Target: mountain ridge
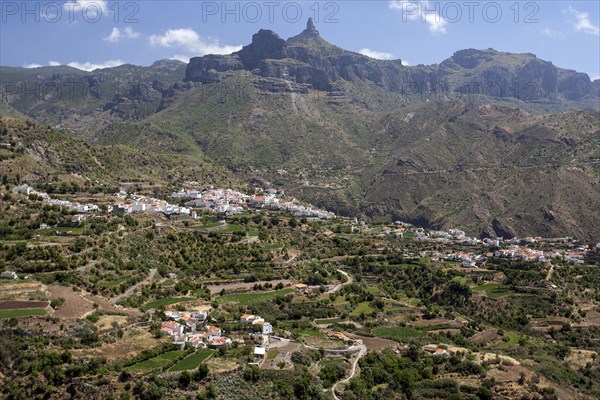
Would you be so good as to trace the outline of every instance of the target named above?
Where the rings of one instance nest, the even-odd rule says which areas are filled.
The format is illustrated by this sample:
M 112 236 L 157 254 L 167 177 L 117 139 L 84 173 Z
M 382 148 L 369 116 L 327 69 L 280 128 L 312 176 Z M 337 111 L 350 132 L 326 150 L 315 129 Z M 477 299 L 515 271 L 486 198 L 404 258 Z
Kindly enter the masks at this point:
M 527 101 L 558 101 L 562 98 L 569 100 L 580 100 L 590 96 L 600 104 L 600 82 L 593 83 L 587 74 L 556 67 L 550 62 L 539 59 L 532 53 L 521 54 L 501 52 L 491 49 L 480 50 L 468 49 L 456 51 L 452 56 L 439 64 L 412 66 L 403 65 L 401 60 L 376 60 L 364 55 L 341 49 L 323 40 L 310 18 L 306 29 L 298 35 L 285 40 L 272 31 L 260 29 L 253 37 L 251 43 L 238 52 L 222 56 L 212 55 L 192 58 L 186 69 L 186 81 L 209 83 L 218 82 L 224 72 L 243 69 L 263 77 L 282 79 L 288 77 L 297 83 L 308 84 L 319 90 L 332 90 L 336 81 L 343 80 L 349 81 L 364 80 L 370 81 L 388 90 L 401 93 L 456 92 L 472 95 L 481 94 L 497 97 L 511 97 Z

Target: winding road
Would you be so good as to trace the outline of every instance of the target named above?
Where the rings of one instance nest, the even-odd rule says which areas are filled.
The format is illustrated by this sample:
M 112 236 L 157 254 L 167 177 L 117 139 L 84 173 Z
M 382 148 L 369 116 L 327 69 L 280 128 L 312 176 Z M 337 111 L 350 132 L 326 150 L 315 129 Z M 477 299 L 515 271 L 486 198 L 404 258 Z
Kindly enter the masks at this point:
M 348 382 L 356 375 L 358 362 L 362 356 L 367 355 L 367 348 L 365 345 L 355 346 L 359 347 L 359 351 L 354 361 L 352 366 L 351 373 L 345 378 L 337 382 L 333 385 L 331 389 L 334 400 L 342 400 L 335 394 L 336 388 L 339 384 L 344 384 Z
M 347 280 L 346 282 L 339 284 L 334 287 L 329 291 L 326 293 L 334 293 L 340 291 L 342 287 L 350 284 L 354 281 L 353 277 L 346 272 L 340 269 L 336 270 L 345 276 L 346 276 Z
M 154 278 L 154 277 L 157 272 L 157 268 L 152 268 L 154 269 L 150 269 L 149 275 L 143 280 L 127 289 L 124 293 L 118 295 L 112 298 L 111 299 L 110 301 L 114 304 L 118 303 L 120 300 L 134 293 L 138 288 L 146 283 L 151 282 Z

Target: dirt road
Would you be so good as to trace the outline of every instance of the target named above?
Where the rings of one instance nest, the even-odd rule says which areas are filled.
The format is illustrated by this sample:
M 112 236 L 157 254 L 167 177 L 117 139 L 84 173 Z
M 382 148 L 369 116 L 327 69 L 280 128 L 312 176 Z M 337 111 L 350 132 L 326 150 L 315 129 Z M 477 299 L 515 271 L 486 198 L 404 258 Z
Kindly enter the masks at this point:
M 367 348 L 364 344 L 359 346 L 355 346 L 359 348 L 359 351 L 352 365 L 351 373 L 345 378 L 337 382 L 333 385 L 331 389 L 334 400 L 341 400 L 335 393 L 336 389 L 340 384 L 344 384 L 348 382 L 356 375 L 358 362 L 362 356 L 367 355 Z
M 347 280 L 345 283 L 339 284 L 335 286 L 329 291 L 326 293 L 334 293 L 340 291 L 342 287 L 350 284 L 354 281 L 353 277 L 344 271 L 340 269 L 336 270 L 345 276 L 346 276 Z
M 112 298 L 111 297 L 111 302 L 114 304 L 118 303 L 121 299 L 125 298 L 132 294 L 140 287 L 146 283 L 151 283 L 158 269 L 154 268 L 152 269 L 151 269 L 149 274 L 145 279 L 129 288 L 123 293 Z

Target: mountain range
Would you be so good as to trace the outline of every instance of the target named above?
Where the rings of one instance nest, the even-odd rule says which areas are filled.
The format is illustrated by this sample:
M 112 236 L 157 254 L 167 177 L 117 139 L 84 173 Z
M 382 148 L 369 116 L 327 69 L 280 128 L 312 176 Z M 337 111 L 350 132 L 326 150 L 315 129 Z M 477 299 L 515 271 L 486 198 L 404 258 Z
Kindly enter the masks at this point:
M 481 94 L 503 98 L 508 97 L 526 101 L 596 100 L 600 94 L 600 79 L 592 83 L 586 74 L 555 67 L 551 62 L 541 60 L 532 54 L 515 54 L 498 52 L 492 49 L 482 50 L 469 49 L 458 51 L 451 57 L 438 65 L 424 66 L 405 66 L 401 60 L 376 60 L 361 54 L 350 52 L 333 45 L 321 38 L 310 18 L 306 30 L 286 41 L 270 30 L 261 30 L 253 36 L 252 43 L 230 55 L 215 55 L 193 58 L 186 69 L 186 81 L 212 83 L 220 80 L 224 72 L 245 70 L 262 77 L 291 80 L 297 84 L 325 90 L 332 90 L 338 81 L 343 80 L 348 82 L 367 81 L 387 90 L 404 94 L 423 94 L 428 93 L 477 95 Z
M 304 32 L 285 41 L 272 31 L 261 30 L 254 35 L 251 43 L 235 53 L 192 58 L 188 64 L 165 59 L 147 67 L 127 65 L 88 72 L 64 66 L 31 69 L 0 67 L 2 115 L 34 121 L 88 142 L 78 142 L 94 149 L 117 148 L 144 155 L 155 168 L 173 171 L 182 163 L 196 162 L 201 170 L 223 178 L 224 171 L 240 181 L 283 187 L 289 193 L 343 215 L 358 215 L 380 220 L 402 219 L 431 228 L 463 227 L 471 234 L 482 236 L 572 236 L 589 239 L 600 238 L 600 79 L 592 82 L 587 75 L 558 67 L 531 54 L 512 54 L 491 50 L 461 50 L 438 65 L 405 66 L 401 60 L 378 60 L 339 48 L 323 40 L 310 19 Z M 10 123 L 12 133 L 25 132 L 22 124 Z M 135 176 L 148 176 L 140 164 Z M 123 172 L 123 163 L 106 163 Z M 167 183 L 169 174 L 154 173 Z M 185 167 L 191 177 L 199 171 Z

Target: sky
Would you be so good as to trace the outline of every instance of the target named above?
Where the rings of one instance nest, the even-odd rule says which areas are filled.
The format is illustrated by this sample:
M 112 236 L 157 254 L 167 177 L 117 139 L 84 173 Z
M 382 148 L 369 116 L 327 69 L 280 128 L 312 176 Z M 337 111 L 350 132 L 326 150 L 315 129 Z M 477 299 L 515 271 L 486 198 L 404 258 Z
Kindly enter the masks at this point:
M 531 53 L 560 67 L 587 73 L 593 79 L 600 79 L 600 1 L 515 1 L 385 0 L 363 1 L 279 1 L 123 0 L 16 1 L 0 0 L 0 66 L 34 67 L 50 65 L 67 65 L 87 70 L 124 64 L 149 65 L 160 59 L 177 59 L 186 61 L 195 56 L 230 53 L 251 42 L 252 35 L 260 29 L 271 29 L 284 38 L 292 37 L 305 29 L 307 18 L 312 17 L 322 37 L 334 45 L 381 59 L 401 59 L 408 65 L 440 63 L 458 50 L 469 48 L 485 49 L 490 48 L 506 52 Z

